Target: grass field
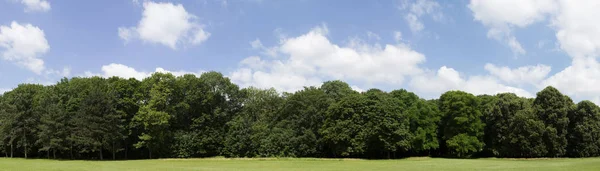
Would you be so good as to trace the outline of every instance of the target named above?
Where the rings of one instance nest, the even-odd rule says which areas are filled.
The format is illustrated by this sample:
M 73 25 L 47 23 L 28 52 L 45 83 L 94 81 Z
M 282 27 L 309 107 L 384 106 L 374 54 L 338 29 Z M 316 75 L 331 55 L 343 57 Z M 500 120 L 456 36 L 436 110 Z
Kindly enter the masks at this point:
M 234 170 L 246 170 L 255 171 L 272 170 L 276 171 L 280 170 L 293 171 L 326 170 L 324 171 L 366 170 L 389 171 L 408 170 L 412 171 L 419 170 L 448 170 L 452 171 L 475 170 L 520 170 L 533 171 L 574 170 L 578 171 L 591 170 L 600 170 L 600 158 L 566 159 L 452 159 L 430 158 L 412 158 L 396 160 L 356 160 L 348 159 L 344 160 L 324 159 L 223 159 L 219 158 L 201 159 L 170 159 L 148 160 L 113 161 L 67 161 L 36 159 L 20 159 L 0 158 L 0 170 L 30 171 L 92 171 L 101 170 L 106 171 L 110 170 L 127 171 L 142 170 L 147 171 L 158 170 L 211 171 Z

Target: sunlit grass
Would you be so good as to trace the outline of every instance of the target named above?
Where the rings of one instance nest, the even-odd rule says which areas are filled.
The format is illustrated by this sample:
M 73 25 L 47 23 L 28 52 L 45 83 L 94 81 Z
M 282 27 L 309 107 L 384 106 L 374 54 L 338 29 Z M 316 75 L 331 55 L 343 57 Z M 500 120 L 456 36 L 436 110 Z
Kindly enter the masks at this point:
M 218 158 L 196 159 L 168 159 L 146 160 L 112 161 L 87 161 L 77 160 L 73 161 L 65 160 L 56 160 L 34 159 L 0 158 L 0 170 L 4 170 L 27 171 L 31 170 L 48 171 L 77 171 L 116 170 L 123 171 L 146 170 L 208 170 L 212 171 L 233 170 L 248 170 L 252 171 L 273 170 L 299 171 L 320 170 L 375 170 L 379 171 L 416 170 L 457 170 L 525 170 L 530 171 L 541 170 L 545 171 L 560 170 L 600 170 L 600 158 L 584 158 L 534 159 L 497 159 L 493 158 L 479 159 L 459 159 L 425 158 L 412 158 L 393 160 L 330 159 L 300 158 L 266 158 L 256 159 L 240 158 L 236 159 Z

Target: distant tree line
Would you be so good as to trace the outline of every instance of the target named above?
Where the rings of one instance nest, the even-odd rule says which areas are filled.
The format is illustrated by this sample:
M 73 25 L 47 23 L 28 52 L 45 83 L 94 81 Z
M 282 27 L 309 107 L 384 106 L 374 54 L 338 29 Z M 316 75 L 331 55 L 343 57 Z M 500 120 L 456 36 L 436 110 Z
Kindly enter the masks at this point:
M 328 81 L 317 87 L 307 87 L 294 93 L 282 93 L 272 89 L 240 88 L 218 72 L 207 72 L 198 77 L 194 75 L 175 76 L 163 73 L 156 73 L 142 81 L 115 77 L 105 79 L 100 77 L 63 79 L 54 85 L 23 84 L 0 96 L 0 152 L 9 157 L 77 159 L 127 159 L 176 157 L 180 158 L 221 156 L 232 157 L 276 157 L 397 158 L 411 156 L 477 157 L 581 157 L 600 156 L 600 108 L 589 100 L 576 103 L 553 87 L 548 87 L 537 93 L 537 98 L 523 98 L 511 93 L 475 96 L 461 91 L 450 91 L 433 100 L 425 100 L 403 89 L 387 92 L 375 89 L 360 93 L 353 90 L 343 81 Z

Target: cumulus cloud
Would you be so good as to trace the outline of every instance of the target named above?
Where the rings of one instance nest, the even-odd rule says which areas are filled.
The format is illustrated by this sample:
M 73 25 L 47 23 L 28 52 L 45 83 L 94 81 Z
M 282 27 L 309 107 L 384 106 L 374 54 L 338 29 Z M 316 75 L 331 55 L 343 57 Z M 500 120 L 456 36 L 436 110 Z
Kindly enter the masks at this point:
M 346 47 L 332 43 L 327 37 L 328 31 L 327 26 L 318 26 L 307 33 L 299 36 L 285 39 L 275 48 L 281 55 L 282 59 L 264 59 L 254 56 L 243 60 L 240 64 L 240 68 L 229 74 L 233 81 L 243 86 L 254 86 L 264 88 L 274 87 L 279 90 L 286 91 L 294 91 L 300 89 L 304 86 L 319 85 L 323 80 L 338 79 L 368 83 L 380 83 L 396 85 L 400 85 L 407 76 L 419 74 L 422 70 L 417 66 L 425 61 L 425 56 L 411 49 L 405 44 L 386 45 L 382 46 L 377 44 L 373 45 L 366 44 L 360 41 L 355 41 Z
M 516 54 L 525 54 L 526 52 L 514 35 L 511 34 L 514 27 L 522 28 L 543 20 L 547 18 L 548 14 L 552 14 L 558 9 L 555 0 L 531 0 L 527 1 L 515 0 L 472 0 L 468 6 L 468 7 L 473 12 L 474 20 L 481 22 L 483 24 L 489 28 L 487 36 L 489 37 L 506 43 L 511 50 Z
M 44 0 L 21 0 L 21 3 L 26 6 L 25 11 L 26 12 L 45 12 L 50 10 L 51 8 L 50 4 L 48 1 Z
M 524 89 L 503 85 L 496 79 L 490 76 L 471 76 L 467 78 L 452 68 L 443 66 L 435 72 L 428 72 L 428 73 L 413 77 L 410 83 L 410 87 L 426 97 L 433 98 L 437 98 L 442 92 L 453 90 L 461 90 L 478 95 L 481 94 L 494 94 L 506 92 L 514 93 L 519 96 L 528 97 L 533 97 L 533 95 Z
M 112 64 L 105 65 L 101 67 L 101 73 L 94 73 L 87 71 L 83 76 L 89 77 L 93 76 L 110 77 L 115 76 L 125 78 L 134 78 L 140 80 L 142 80 L 147 77 L 151 76 L 154 72 L 166 73 L 170 73 L 176 76 L 181 76 L 187 74 L 193 74 L 199 77 L 204 71 L 193 72 L 185 71 L 179 70 L 181 71 L 170 71 L 159 67 L 154 70 L 156 71 L 152 72 L 139 71 L 132 67 L 127 66 L 122 64 L 110 63 Z
M 543 0 L 524 1 L 512 0 L 472 0 L 468 7 L 473 11 L 474 19 L 491 28 L 487 35 L 508 35 L 508 38 L 515 37 L 510 34 L 512 29 L 526 27 L 534 23 L 546 20 L 551 24 L 549 24 L 556 32 L 556 43 L 558 47 L 569 55 L 572 59 L 571 65 L 544 80 L 539 81 L 539 86 L 553 86 L 578 100 L 588 99 L 600 104 L 600 88 L 597 86 L 600 82 L 600 78 L 596 76 L 600 73 L 600 65 L 597 60 L 600 55 L 600 23 L 596 22 L 596 16 L 600 15 L 600 11 L 596 10 L 600 7 L 600 2 L 596 1 Z M 545 42 L 539 41 L 538 48 L 544 47 Z M 544 72 L 538 72 L 539 75 L 534 77 L 539 79 Z M 520 78 L 506 76 L 511 74 L 497 77 L 514 78 Z
M 403 0 L 399 8 L 403 10 L 409 11 L 405 14 L 404 18 L 412 32 L 418 32 L 424 29 L 425 27 L 421 20 L 421 16 L 430 16 L 436 21 L 441 21 L 444 17 L 441 11 L 441 5 L 435 1 L 427 0 L 417 0 L 415 1 Z
M 24 24 L 22 25 L 14 21 L 8 26 L 0 26 L 0 50 L 2 57 L 2 59 L 16 63 L 18 65 L 26 68 L 37 74 L 41 74 L 45 70 L 44 62 L 41 58 L 50 48 L 49 44 L 45 37 L 44 31 L 37 27 L 30 24 Z
M 149 1 L 145 1 L 143 4 L 144 9 L 142 14 L 142 18 L 136 27 L 118 27 L 118 36 L 126 42 L 126 43 L 134 39 L 139 39 L 145 42 L 161 44 L 176 50 L 180 45 L 196 45 L 205 41 L 210 37 L 210 33 L 204 30 L 202 25 L 197 22 L 198 17 L 187 12 L 182 4 L 162 3 L 163 2 L 158 3 Z
M 550 66 L 540 64 L 533 66 L 524 66 L 513 69 L 505 66 L 503 67 L 499 67 L 493 64 L 488 63 L 484 67 L 491 75 L 496 77 L 505 82 L 512 84 L 520 85 L 525 84 L 530 84 L 535 85 L 545 78 L 551 70 Z
M 600 8 L 600 1 L 566 1 L 562 0 L 559 1 L 560 9 L 552 23 L 552 24 L 557 30 L 556 37 L 560 43 L 560 47 L 571 56 L 576 58 L 589 57 L 596 57 L 600 56 L 600 23 L 597 22 L 597 17 L 600 13 L 597 9 Z
M 560 90 L 560 91 L 577 98 L 583 98 L 591 100 L 600 97 L 600 78 L 597 76 L 600 75 L 600 63 L 594 58 L 575 58 L 570 66 L 556 74 L 543 81 L 543 84 L 553 86 Z

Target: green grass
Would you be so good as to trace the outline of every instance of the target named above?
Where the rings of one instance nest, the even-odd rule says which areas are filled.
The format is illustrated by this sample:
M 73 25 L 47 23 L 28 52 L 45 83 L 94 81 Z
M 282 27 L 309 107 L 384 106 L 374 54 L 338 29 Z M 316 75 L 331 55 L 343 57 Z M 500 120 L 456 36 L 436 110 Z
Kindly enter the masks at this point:
M 170 159 L 148 160 L 113 161 L 67 161 L 36 159 L 20 159 L 0 158 L 0 170 L 30 171 L 90 171 L 103 170 L 127 171 L 142 170 L 147 171 L 158 170 L 211 171 L 234 170 L 248 170 L 252 171 L 275 170 L 298 171 L 321 170 L 340 170 L 362 170 L 393 171 L 404 170 L 411 171 L 454 170 L 458 171 L 477 170 L 521 170 L 532 171 L 575 170 L 579 171 L 590 170 L 600 170 L 600 158 L 562 159 L 454 159 L 428 158 L 413 158 L 394 160 L 356 160 L 348 159 L 344 160 L 326 159 L 226 159 L 219 158 L 201 159 Z

